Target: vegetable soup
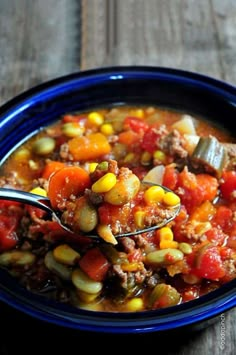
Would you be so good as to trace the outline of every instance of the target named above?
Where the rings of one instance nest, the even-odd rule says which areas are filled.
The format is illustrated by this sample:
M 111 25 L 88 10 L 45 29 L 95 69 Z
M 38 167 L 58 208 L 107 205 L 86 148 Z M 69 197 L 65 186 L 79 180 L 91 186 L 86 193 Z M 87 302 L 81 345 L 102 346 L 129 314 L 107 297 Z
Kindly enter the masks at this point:
M 236 277 L 236 146 L 230 134 L 209 122 L 200 118 L 162 108 L 141 106 L 119 106 L 86 112 L 67 113 L 51 126 L 46 127 L 16 149 L 2 165 L 0 175 L 0 186 L 21 190 L 48 197 L 51 205 L 72 232 L 63 230 L 57 222 L 50 219 L 45 211 L 18 202 L 0 201 L 0 266 L 8 271 L 19 283 L 32 292 L 80 308 L 96 311 L 119 312 L 133 312 L 151 310 L 172 306 L 192 300 L 214 290 Z M 162 223 L 159 229 L 142 232 L 145 227 L 152 227 L 157 223 Z M 180 207 L 177 216 L 172 215 L 176 207 Z M 129 232 L 128 236 L 118 236 Z

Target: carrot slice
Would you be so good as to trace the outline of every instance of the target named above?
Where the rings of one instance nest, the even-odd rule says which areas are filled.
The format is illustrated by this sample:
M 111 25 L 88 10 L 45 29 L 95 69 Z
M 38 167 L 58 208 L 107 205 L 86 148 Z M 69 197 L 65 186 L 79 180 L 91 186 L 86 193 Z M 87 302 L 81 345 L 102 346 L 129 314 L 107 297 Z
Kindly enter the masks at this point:
M 65 167 L 65 164 L 62 162 L 55 161 L 51 161 L 47 163 L 43 171 L 42 176 L 43 178 L 48 179 L 49 179 L 50 175 L 54 173 L 64 167 Z
M 59 170 L 53 174 L 49 180 L 48 192 L 48 196 L 50 200 L 52 207 L 58 209 L 63 208 L 64 203 L 69 199 L 71 195 L 79 196 L 85 189 L 91 187 L 91 181 L 89 175 L 85 170 L 80 167 L 76 166 L 68 166 Z
M 69 150 L 75 160 L 86 160 L 95 159 L 101 156 L 109 153 L 111 149 L 111 147 L 107 139 L 103 134 L 99 133 L 93 133 L 87 136 L 76 137 L 70 140 L 69 140 L 68 144 L 69 146 Z

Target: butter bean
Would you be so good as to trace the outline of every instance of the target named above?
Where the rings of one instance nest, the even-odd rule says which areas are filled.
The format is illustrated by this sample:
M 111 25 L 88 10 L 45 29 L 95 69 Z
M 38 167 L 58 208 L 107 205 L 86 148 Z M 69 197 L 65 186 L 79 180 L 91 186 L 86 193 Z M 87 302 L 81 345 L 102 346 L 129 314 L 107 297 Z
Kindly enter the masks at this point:
M 42 137 L 35 141 L 32 147 L 33 152 L 38 155 L 43 156 L 47 155 L 53 152 L 55 148 L 56 144 L 55 140 L 53 138 L 49 137 Z
M 45 256 L 44 261 L 47 268 L 54 273 L 60 277 L 64 280 L 70 280 L 71 278 L 71 269 L 64 265 L 56 261 L 56 260 L 54 257 L 52 252 L 50 250 Z
M 103 285 L 101 282 L 95 281 L 88 277 L 83 271 L 79 269 L 75 269 L 72 273 L 72 282 L 77 289 L 86 293 L 91 294 L 98 294 L 102 289 Z
M 139 190 L 140 186 L 140 181 L 136 175 L 132 174 L 126 178 L 118 180 L 114 187 L 110 190 L 104 194 L 104 200 L 109 203 L 113 205 L 122 205 L 130 201 L 136 195 Z
M 160 265 L 170 265 L 178 261 L 183 259 L 184 255 L 182 251 L 177 249 L 167 248 L 168 249 L 163 249 L 154 251 L 147 254 L 146 261 L 149 263 Z
M 28 251 L 27 251 L 13 250 L 15 251 L 10 251 L 2 253 L 0 256 L 0 265 L 5 266 L 24 266 L 33 264 L 36 258 L 34 254 Z

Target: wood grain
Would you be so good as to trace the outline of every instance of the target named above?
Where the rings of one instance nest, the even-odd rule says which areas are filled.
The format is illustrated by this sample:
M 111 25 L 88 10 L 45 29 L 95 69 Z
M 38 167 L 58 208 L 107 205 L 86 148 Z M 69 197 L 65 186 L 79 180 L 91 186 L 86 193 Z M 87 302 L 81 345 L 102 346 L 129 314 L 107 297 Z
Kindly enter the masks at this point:
M 124 65 L 137 64 L 166 66 L 195 71 L 221 79 L 236 86 L 236 0 L 81 0 L 65 0 L 0 0 L 0 105 L 19 93 L 43 81 L 83 69 L 112 65 Z M 205 354 L 224 355 L 236 353 L 236 308 L 218 317 L 217 322 L 205 329 L 178 337 L 147 334 L 133 338 L 134 350 L 139 348 L 140 341 L 144 344 L 151 344 L 153 351 L 159 351 L 163 346 L 166 354 L 197 355 Z M 40 337 L 44 336 L 54 342 L 54 350 L 59 348 L 63 341 L 64 331 L 58 331 L 59 336 L 52 336 L 50 328 L 38 324 Z M 1 329 L 0 354 L 9 354 L 9 333 L 12 328 L 6 327 Z M 11 312 L 2 312 L 0 307 L 0 315 L 5 325 L 10 319 L 11 324 L 16 324 L 18 333 L 22 318 L 17 322 Z M 78 346 L 78 336 L 80 346 L 89 344 L 84 337 L 78 334 L 69 337 L 71 346 Z M 90 334 L 91 346 L 104 343 L 107 335 Z M 111 336 L 119 350 L 125 349 L 123 341 L 127 341 L 126 337 Z M 24 320 L 28 330 L 31 326 L 30 320 Z M 19 349 L 25 350 L 20 344 Z M 65 337 L 65 343 L 69 341 Z
M 235 60 L 236 44 L 236 2 L 232 0 L 171 0 L 167 1 L 159 0 L 109 0 L 109 7 L 104 0 L 82 0 L 82 7 L 84 11 L 83 26 L 83 33 L 85 40 L 83 44 L 81 65 L 83 69 L 97 66 L 120 65 L 153 65 L 179 68 L 194 71 L 236 84 L 236 64 Z M 106 23 L 107 31 L 103 28 Z
M 76 1 L 58 0 L 0 0 L 0 50 L 0 104 L 26 89 L 44 81 L 79 70 L 80 36 L 80 28 L 79 5 Z

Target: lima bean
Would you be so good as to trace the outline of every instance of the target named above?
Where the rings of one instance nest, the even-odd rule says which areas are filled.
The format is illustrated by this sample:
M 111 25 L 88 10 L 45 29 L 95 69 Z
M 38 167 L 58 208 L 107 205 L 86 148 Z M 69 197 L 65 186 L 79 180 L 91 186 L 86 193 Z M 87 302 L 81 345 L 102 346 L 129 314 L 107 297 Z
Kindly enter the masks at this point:
M 180 260 L 183 260 L 184 255 L 183 252 L 177 249 L 170 248 L 166 248 L 166 249 L 157 250 L 149 253 L 148 255 L 147 253 L 146 260 L 149 264 L 150 263 L 158 265 L 170 265 Z
M 15 265 L 16 266 L 24 266 L 33 264 L 36 258 L 34 254 L 28 251 L 12 250 L 14 251 L 11 251 L 5 252 L 0 255 L 0 265 L 7 266 Z
M 72 273 L 72 282 L 77 289 L 86 293 L 91 294 L 98 294 L 102 289 L 103 285 L 101 282 L 95 281 L 88 277 L 83 271 L 79 269 L 75 269 Z
M 71 278 L 71 269 L 60 263 L 56 261 L 56 260 L 53 255 L 53 253 L 54 252 L 50 251 L 45 255 L 44 262 L 45 264 L 48 269 L 60 277 L 64 280 L 70 280 Z
M 104 194 L 104 200 L 109 203 L 113 205 L 122 205 L 128 202 L 133 199 L 139 190 L 140 186 L 140 181 L 136 175 L 132 174 L 126 178 L 118 180 L 115 186 L 110 190 Z

